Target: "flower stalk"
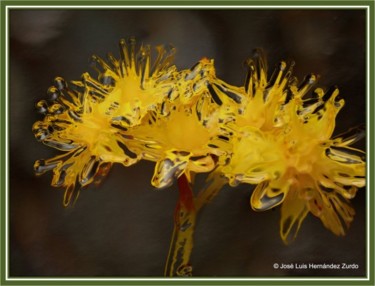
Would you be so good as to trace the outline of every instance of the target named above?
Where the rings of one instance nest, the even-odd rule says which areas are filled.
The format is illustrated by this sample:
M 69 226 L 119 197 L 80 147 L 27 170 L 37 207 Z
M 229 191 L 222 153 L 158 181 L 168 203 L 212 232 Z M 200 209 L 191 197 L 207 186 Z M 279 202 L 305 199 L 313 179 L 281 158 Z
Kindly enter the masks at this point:
M 174 214 L 174 228 L 171 241 L 170 248 L 167 259 L 165 270 L 165 275 L 170 277 L 175 276 L 192 276 L 192 266 L 190 262 L 190 258 L 194 244 L 193 239 L 196 220 L 196 211 L 194 194 L 191 186 L 185 174 L 183 174 L 177 179 L 179 196 L 178 199 Z

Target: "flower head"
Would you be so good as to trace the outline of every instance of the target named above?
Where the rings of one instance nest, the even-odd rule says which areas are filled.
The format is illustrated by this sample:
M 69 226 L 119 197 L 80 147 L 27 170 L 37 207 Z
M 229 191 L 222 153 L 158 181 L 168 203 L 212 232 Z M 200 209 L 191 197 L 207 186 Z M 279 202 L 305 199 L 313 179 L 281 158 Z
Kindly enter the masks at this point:
M 251 207 L 258 211 L 270 209 L 282 203 L 281 236 L 284 241 L 294 237 L 308 211 L 320 218 L 324 225 L 337 235 L 343 235 L 354 214 L 348 200 L 354 197 L 357 189 L 365 185 L 365 165 L 363 152 L 348 146 L 363 137 L 364 132 L 349 132 L 350 137 L 343 136 L 331 139 L 334 130 L 336 115 L 344 104 L 344 99 L 338 99 L 338 89 L 334 87 L 326 91 L 320 88 L 315 89 L 314 94 L 308 98 L 308 92 L 316 81 L 316 76 L 310 74 L 300 85 L 291 75 L 292 66 L 282 62 L 269 81 L 267 78 L 267 66 L 264 58 L 258 54 L 254 60 L 249 61 L 249 72 L 244 89 L 241 103 L 227 101 L 229 106 L 225 108 L 234 114 L 234 119 L 226 124 L 234 133 L 231 140 L 232 149 L 225 164 L 219 169 L 228 179 L 231 185 L 242 183 L 258 184 L 251 197 Z M 225 96 L 227 92 L 222 92 L 221 96 Z
M 216 167 L 216 158 L 224 153 L 219 146 L 221 141 L 229 135 L 221 127 L 218 106 L 209 91 L 210 79 L 214 72 L 214 68 L 211 61 L 203 59 L 191 69 L 179 72 L 176 76 L 178 80 L 175 86 L 173 99 L 164 101 L 158 108 L 148 114 L 140 125 L 128 131 L 142 147 L 144 158 L 156 162 L 155 171 L 151 183 L 156 187 L 161 188 L 171 185 L 173 181 L 184 173 L 190 178 L 190 173 L 210 172 Z
M 49 103 L 43 100 L 38 103 L 39 110 L 45 115 L 43 121 L 36 122 L 33 126 L 33 130 L 37 139 L 46 145 L 64 152 L 63 154 L 47 160 L 37 160 L 34 166 L 35 170 L 38 175 L 42 174 L 52 169 L 54 174 L 51 184 L 56 187 L 64 187 L 66 191 L 64 197 L 64 205 L 68 205 L 73 197 L 78 195 L 81 188 L 98 181 L 107 173 L 113 163 L 120 163 L 126 166 L 133 164 L 138 160 L 138 156 L 128 151 L 123 138 L 116 128 L 111 126 L 111 118 L 101 112 L 96 100 L 88 93 L 79 91 L 78 87 L 73 84 L 71 89 L 62 78 L 57 78 L 54 86 L 49 89 L 51 99 Z
M 152 63 L 151 56 L 151 49 L 148 45 L 140 47 L 138 52 L 136 52 L 136 41 L 132 37 L 128 41 L 124 40 L 120 40 L 120 59 L 116 59 L 112 54 L 108 54 L 108 62 L 97 56 L 93 56 L 93 60 L 94 66 L 98 72 L 98 80 L 93 79 L 86 72 L 83 77 L 85 85 L 86 92 L 92 93 L 99 96 L 100 101 L 103 92 L 108 94 L 100 104 L 100 112 L 111 116 L 112 123 L 122 128 L 128 128 L 140 124 L 141 120 L 149 111 L 154 110 L 168 98 L 171 97 L 176 81 L 175 76 L 177 72 L 176 67 L 172 64 L 175 51 L 173 47 L 166 48 L 162 46 L 156 47 L 157 54 L 156 58 Z
M 52 182 L 53 187 L 65 187 L 64 206 L 68 205 L 73 197 L 78 195 L 80 189 L 94 182 L 98 182 L 109 170 L 113 163 L 119 163 L 125 166 L 129 166 L 141 159 L 141 152 L 126 133 L 127 129 L 137 125 L 149 111 L 158 108 L 171 91 L 174 85 L 172 79 L 175 67 L 171 65 L 173 49 L 168 53 L 161 47 L 157 48 L 158 56 L 151 67 L 150 50 L 149 46 L 141 47 L 138 53 L 135 52 L 135 41 L 131 38 L 128 42 L 121 40 L 120 45 L 121 58 L 118 60 L 109 54 L 109 63 L 95 56 L 96 67 L 99 72 L 98 79 L 93 79 L 88 73 L 84 73 L 81 81 L 73 81 L 70 85 L 61 78 L 56 78 L 55 83 L 49 90 L 50 101 L 42 100 L 36 105 L 45 118 L 33 124 L 33 131 L 37 139 L 47 145 L 65 153 L 47 160 L 39 160 L 33 165 L 38 176 L 52 169 L 54 174 Z

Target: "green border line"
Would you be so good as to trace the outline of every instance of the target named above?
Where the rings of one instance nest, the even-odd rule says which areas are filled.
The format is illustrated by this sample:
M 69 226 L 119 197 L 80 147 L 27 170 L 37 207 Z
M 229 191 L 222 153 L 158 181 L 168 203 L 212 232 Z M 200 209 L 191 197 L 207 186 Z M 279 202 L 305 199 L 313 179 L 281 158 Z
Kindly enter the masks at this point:
M 375 265 L 375 233 L 374 222 L 375 212 L 374 208 L 375 204 L 375 196 L 373 192 L 374 188 L 374 175 L 373 177 L 374 163 L 373 159 L 374 157 L 374 145 L 375 145 L 373 132 L 375 119 L 374 113 L 375 107 L 375 87 L 374 80 L 372 80 L 375 76 L 375 39 L 374 35 L 375 19 L 375 6 L 373 1 L 369 8 L 369 32 L 368 30 L 369 38 L 367 39 L 369 42 L 369 57 L 368 61 L 369 69 L 368 67 L 369 73 L 368 77 L 369 83 L 369 109 L 368 111 L 370 116 L 367 133 L 369 137 L 369 145 L 366 149 L 370 150 L 370 154 L 372 157 L 368 157 L 369 167 L 368 178 L 372 187 L 367 190 L 369 194 L 369 210 L 370 214 L 369 229 L 370 235 L 369 233 L 370 240 L 369 244 L 368 255 L 370 255 L 370 266 L 372 270 L 369 274 L 370 279 L 374 286 L 375 282 L 375 275 L 374 271 Z
M 308 285 L 375 285 L 375 273 L 374 241 L 375 231 L 374 225 L 375 209 L 375 197 L 373 193 L 374 179 L 371 175 L 374 169 L 374 162 L 369 156 L 374 156 L 374 136 L 371 132 L 374 128 L 375 92 L 374 84 L 375 70 L 374 54 L 375 44 L 374 40 L 375 14 L 375 0 L 362 1 L 346 0 L 342 1 L 338 0 L 297 1 L 251 1 L 247 0 L 225 1 L 206 0 L 202 1 L 197 0 L 183 1 L 169 0 L 157 1 L 125 1 L 121 0 L 99 1 L 82 0 L 76 1 L 71 0 L 47 1 L 40 0 L 34 1 L 0 0 L 1 7 L 0 22 L 1 41 L 0 52 L 0 88 L 1 92 L 0 101 L 0 185 L 0 222 L 1 226 L 0 235 L 0 285 L 299 285 L 303 284 Z M 93 6 L 99 6 L 92 9 L 118 9 L 119 7 L 111 8 L 115 6 L 126 5 L 123 9 L 147 9 L 147 6 L 156 6 L 149 9 L 181 9 L 180 6 L 195 6 L 185 8 L 192 9 L 247 9 L 243 7 L 239 8 L 228 6 L 246 6 L 250 9 L 269 9 L 275 6 L 279 9 L 295 9 L 286 6 L 303 6 L 297 9 L 341 9 L 341 7 L 323 8 L 330 6 L 347 6 L 352 10 L 361 6 L 368 6 L 368 13 L 369 29 L 367 38 L 369 51 L 368 50 L 367 68 L 368 90 L 369 94 L 367 103 L 369 112 L 367 126 L 368 179 L 371 189 L 367 186 L 367 204 L 369 215 L 369 227 L 367 231 L 370 239 L 368 248 L 369 262 L 367 275 L 369 279 L 346 277 L 325 278 L 311 277 L 313 280 L 306 280 L 310 277 L 248 277 L 250 279 L 266 279 L 264 280 L 234 280 L 236 277 L 218 278 L 221 280 L 205 280 L 205 278 L 185 279 L 156 278 L 133 278 L 122 278 L 125 280 L 106 280 L 111 278 L 99 278 L 102 280 L 77 280 L 81 279 L 96 279 L 87 277 L 69 277 L 60 278 L 50 277 L 55 280 L 43 280 L 49 277 L 42 278 L 21 277 L 24 280 L 8 280 L 6 270 L 6 214 L 5 210 L 6 196 L 6 167 L 5 160 L 6 156 L 5 143 L 8 139 L 6 135 L 6 108 L 5 104 L 6 96 L 6 75 L 7 71 L 5 67 L 6 56 L 6 14 L 8 5 L 14 9 L 22 9 L 22 6 L 30 6 L 25 9 L 42 9 L 37 6 L 48 6 L 50 10 L 58 6 L 82 6 L 80 7 L 64 7 L 64 9 L 88 9 Z M 318 6 L 322 7 L 302 7 L 305 6 Z M 208 6 L 224 6 L 220 8 Z M 165 7 L 172 4 L 173 8 Z M 67 281 L 61 279 L 73 279 Z
M 4 251 L 6 247 L 4 237 L 5 239 L 5 218 L 3 209 L 5 204 L 4 202 L 5 192 L 7 191 L 5 185 L 5 181 L 6 172 L 4 169 L 4 162 L 5 148 L 3 139 L 5 139 L 5 107 L 4 100 L 6 95 L 5 86 L 5 66 L 4 62 L 5 56 L 5 51 L 4 47 L 5 43 L 5 17 L 2 15 L 5 15 L 5 6 L 1 2 L 0 13 L 0 31 L 1 35 L 0 56 L 0 117 L 0 191 L 0 204 L 1 208 L 0 215 L 0 227 L 1 225 L 0 234 L 0 285 L 4 285 L 5 279 L 4 272 L 5 274 L 5 260 Z
M 114 6 L 118 5 L 135 6 L 159 6 L 162 8 L 169 5 L 178 6 L 197 6 L 198 9 L 201 6 L 242 6 L 240 5 L 253 6 L 291 6 L 295 5 L 302 6 L 319 6 L 317 5 L 326 6 L 367 6 L 373 2 L 371 1 L 362 0 L 357 1 L 349 0 L 329 0 L 325 1 L 323 0 L 307 1 L 295 0 L 281 1 L 273 0 L 269 1 L 249 0 L 237 0 L 233 1 L 223 0 L 206 0 L 202 1 L 196 0 L 183 1 L 169 0 L 156 1 L 148 0 L 142 1 L 111 0 L 107 1 L 97 0 L 89 1 L 91 0 L 82 0 L 78 1 L 70 0 L 59 0 L 51 2 L 50 0 L 38 0 L 34 1 L 20 0 L 3 0 L 2 3 L 8 6 L 38 6 L 40 5 L 57 6 L 61 5 L 66 6 L 86 6 L 89 8 L 92 6 Z
M 6 93 L 5 64 L 5 41 L 6 43 L 5 34 L 5 6 L 1 2 L 0 27 L 1 38 L 0 53 L 0 88 L 1 92 L 0 93 L 0 191 L 0 205 L 1 209 L 0 214 L 0 274 L 0 285 L 5 285 L 5 278 L 6 258 L 4 254 L 6 250 L 5 239 L 6 231 L 5 224 L 6 226 L 5 215 L 5 194 L 7 191 L 5 182 L 6 178 L 5 153 L 5 139 L 6 141 L 5 126 L 6 119 L 5 112 L 5 99 L 7 95 Z

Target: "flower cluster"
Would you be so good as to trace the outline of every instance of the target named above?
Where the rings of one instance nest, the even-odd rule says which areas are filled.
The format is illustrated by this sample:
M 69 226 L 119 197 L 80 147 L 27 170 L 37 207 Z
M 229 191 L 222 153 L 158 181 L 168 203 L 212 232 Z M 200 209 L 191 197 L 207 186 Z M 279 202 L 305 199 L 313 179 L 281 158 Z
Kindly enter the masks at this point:
M 49 160 L 38 160 L 34 165 L 37 175 L 53 170 L 52 186 L 65 188 L 64 205 L 69 205 L 78 195 L 81 189 L 98 182 L 106 175 L 114 163 L 130 166 L 141 160 L 148 160 L 156 163 L 151 183 L 155 188 L 169 187 L 177 177 L 185 176 L 191 184 L 195 173 L 209 173 L 207 191 L 202 196 L 204 201 L 210 199 L 226 182 L 235 187 L 238 183 L 256 184 L 250 202 L 253 210 L 262 211 L 281 205 L 281 236 L 285 243 L 293 239 L 306 215 L 310 212 L 321 220 L 325 227 L 338 235 L 343 235 L 353 218 L 354 211 L 349 202 L 355 195 L 357 190 L 365 185 L 365 171 L 364 152 L 349 146 L 364 137 L 364 127 L 353 129 L 342 135 L 333 137 L 336 115 L 344 104 L 344 100 L 338 98 L 338 88 L 311 90 L 318 77 L 309 74 L 301 83 L 292 75 L 293 63 L 281 62 L 269 79 L 266 58 L 259 49 L 247 63 L 248 72 L 244 86 L 233 86 L 216 77 L 213 60 L 203 59 L 189 69 L 179 71 L 173 64 L 174 48 L 156 47 L 155 52 L 148 45 L 138 48 L 134 39 L 120 41 L 120 58 L 109 54 L 107 61 L 94 55 L 93 62 L 98 74 L 95 79 L 86 72 L 79 81 L 66 82 L 61 78 L 56 78 L 55 83 L 49 90 L 49 99 L 40 101 L 37 105 L 44 118 L 33 125 L 34 134 L 39 141 L 63 153 Z

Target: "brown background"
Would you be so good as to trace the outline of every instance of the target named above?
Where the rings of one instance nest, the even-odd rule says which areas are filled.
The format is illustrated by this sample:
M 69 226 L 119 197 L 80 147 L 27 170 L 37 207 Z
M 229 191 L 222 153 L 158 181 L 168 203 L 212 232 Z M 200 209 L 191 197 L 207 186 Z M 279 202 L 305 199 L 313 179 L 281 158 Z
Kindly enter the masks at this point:
M 42 145 L 35 140 L 31 130 L 32 123 L 41 117 L 34 110 L 35 103 L 44 97 L 55 76 L 61 76 L 68 80 L 79 79 L 82 73 L 89 70 L 89 59 L 92 54 L 103 56 L 108 52 L 118 53 L 117 44 L 120 38 L 134 36 L 141 42 L 154 45 L 172 43 L 177 49 L 176 64 L 179 69 L 191 68 L 201 57 L 214 58 L 218 76 L 232 84 L 241 85 L 245 76 L 244 61 L 256 47 L 262 47 L 268 55 L 271 70 L 280 59 L 292 59 L 296 61 L 295 73 L 301 80 L 306 73 L 314 72 L 320 75 L 319 86 L 338 85 L 346 105 L 337 118 L 337 134 L 365 121 L 365 75 L 366 61 L 365 12 L 360 10 L 257 10 L 142 10 L 10 10 L 10 145 L 10 276 L 162 276 L 172 230 L 172 217 L 177 196 L 176 186 L 163 190 L 154 190 L 150 184 L 153 167 L 152 163 L 142 162 L 127 169 L 116 165 L 102 186 L 84 191 L 73 208 L 64 209 L 62 205 L 63 191 L 50 187 L 51 174 L 36 178 L 33 172 L 33 164 L 36 159 L 52 157 L 57 152 Z M 337 237 L 324 228 L 319 220 L 309 214 L 296 240 L 291 246 L 284 246 L 279 236 L 279 208 L 261 214 L 250 210 L 249 202 L 252 186 L 242 185 L 234 189 L 226 186 L 220 194 L 200 215 L 196 232 L 196 240 L 192 258 L 195 276 L 224 276 L 345 275 L 365 275 L 365 189 L 361 190 L 353 201 L 358 213 L 346 237 Z M 274 262 L 359 263 L 359 269 L 354 271 L 337 271 L 323 270 L 291 271 L 274 270 L 272 266 Z M 365 140 L 357 146 L 364 148 Z

